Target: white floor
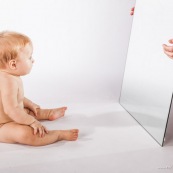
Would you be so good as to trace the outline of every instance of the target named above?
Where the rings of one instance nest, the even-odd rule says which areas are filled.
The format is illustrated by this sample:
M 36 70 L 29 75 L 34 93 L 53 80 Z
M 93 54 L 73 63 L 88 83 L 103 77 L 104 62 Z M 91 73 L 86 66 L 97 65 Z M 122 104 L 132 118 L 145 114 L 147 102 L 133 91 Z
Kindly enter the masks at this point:
M 73 104 L 69 105 L 68 110 L 65 117 L 53 122 L 42 122 L 50 129 L 60 129 L 79 128 L 80 130 L 79 140 L 75 142 L 60 142 L 50 145 L 42 147 L 35 147 L 13 144 L 0 144 L 0 173 L 58 173 L 117 173 L 125 173 L 129 172 L 138 173 L 165 173 L 173 172 L 173 142 L 171 139 L 171 133 L 169 133 L 168 140 L 163 148 L 161 147 L 126 111 L 117 103 L 102 103 L 96 104 L 92 103 L 86 104 L 79 104 L 81 105 Z

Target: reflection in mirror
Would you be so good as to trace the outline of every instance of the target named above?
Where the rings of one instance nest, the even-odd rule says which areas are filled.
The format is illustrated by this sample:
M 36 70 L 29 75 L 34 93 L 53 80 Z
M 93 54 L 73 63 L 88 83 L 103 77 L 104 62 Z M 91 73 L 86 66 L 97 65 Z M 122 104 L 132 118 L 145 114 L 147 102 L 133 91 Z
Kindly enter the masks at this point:
M 173 4 L 172 0 L 167 0 L 167 4 L 163 1 L 153 0 L 139 0 L 136 4 L 132 30 L 126 64 L 120 100 L 120 104 L 128 111 L 161 146 L 163 145 L 164 139 L 170 107 L 173 89 L 173 60 L 167 57 L 164 53 L 162 48 L 162 44 L 167 43 L 168 40 L 173 38 L 173 23 L 171 23 L 173 14 Z

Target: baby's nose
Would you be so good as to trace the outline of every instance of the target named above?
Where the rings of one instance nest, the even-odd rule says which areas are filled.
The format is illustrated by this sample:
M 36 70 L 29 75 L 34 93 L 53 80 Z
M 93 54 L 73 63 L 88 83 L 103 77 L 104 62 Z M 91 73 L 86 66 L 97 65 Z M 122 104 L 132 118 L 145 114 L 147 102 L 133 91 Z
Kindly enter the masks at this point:
M 36 60 L 32 59 L 32 63 L 36 62 L 34 61 Z

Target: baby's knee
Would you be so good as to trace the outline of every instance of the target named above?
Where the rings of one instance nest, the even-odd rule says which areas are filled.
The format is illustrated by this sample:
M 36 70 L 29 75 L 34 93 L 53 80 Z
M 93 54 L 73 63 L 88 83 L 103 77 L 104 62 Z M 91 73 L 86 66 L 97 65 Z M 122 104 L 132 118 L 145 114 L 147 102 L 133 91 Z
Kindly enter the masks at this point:
M 33 130 L 29 127 L 27 128 L 25 128 L 20 131 L 18 137 L 18 142 L 22 144 L 25 144 L 32 145 L 35 141 L 37 137 L 38 136 L 33 134 Z

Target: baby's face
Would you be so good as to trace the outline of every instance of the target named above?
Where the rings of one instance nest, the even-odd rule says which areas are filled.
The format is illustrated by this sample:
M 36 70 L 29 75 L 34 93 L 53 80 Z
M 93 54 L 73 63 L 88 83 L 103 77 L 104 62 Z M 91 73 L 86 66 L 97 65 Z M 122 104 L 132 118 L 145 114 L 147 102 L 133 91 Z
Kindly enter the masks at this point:
M 33 63 L 34 63 L 34 61 L 32 57 L 33 48 L 31 44 L 29 42 L 25 47 L 20 50 L 18 54 L 17 62 L 16 66 L 17 65 L 18 74 L 21 75 L 25 75 L 29 73 L 31 71 Z

